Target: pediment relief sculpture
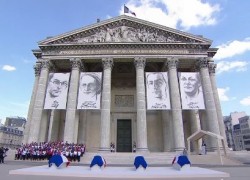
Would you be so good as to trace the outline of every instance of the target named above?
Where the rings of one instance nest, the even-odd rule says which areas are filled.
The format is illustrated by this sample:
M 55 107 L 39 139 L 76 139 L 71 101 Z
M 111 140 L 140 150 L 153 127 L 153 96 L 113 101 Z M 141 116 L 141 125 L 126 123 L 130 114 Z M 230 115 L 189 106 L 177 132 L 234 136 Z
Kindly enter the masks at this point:
M 95 24 L 67 33 L 46 39 L 47 40 L 40 41 L 39 45 L 62 44 L 80 44 L 103 43 L 201 43 L 210 44 L 211 41 L 202 37 L 194 35 L 177 30 L 163 26 L 138 19 L 125 16 L 119 16 L 119 17 L 111 19 L 106 20 L 102 22 Z
M 99 29 L 96 33 L 90 36 L 75 39 L 75 42 L 80 43 L 96 43 L 101 42 L 99 43 L 106 42 L 182 42 L 173 36 L 162 33 L 155 32 L 151 32 L 145 29 L 137 29 L 130 27 L 125 26 L 121 26 L 121 27 L 112 28 L 108 28 L 104 29 L 104 28 Z

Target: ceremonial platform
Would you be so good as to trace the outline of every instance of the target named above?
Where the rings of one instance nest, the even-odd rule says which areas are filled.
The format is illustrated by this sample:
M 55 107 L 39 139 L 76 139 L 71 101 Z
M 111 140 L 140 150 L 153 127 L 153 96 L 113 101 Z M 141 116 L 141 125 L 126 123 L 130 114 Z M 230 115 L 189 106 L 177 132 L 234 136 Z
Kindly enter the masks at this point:
M 216 153 L 209 153 L 206 155 L 190 155 L 189 158 L 191 162 L 191 168 L 182 168 L 181 170 L 177 170 L 171 167 L 171 163 L 176 153 L 147 153 L 143 154 L 148 164 L 147 170 L 141 169 L 136 170 L 134 166 L 134 160 L 138 153 L 102 153 L 101 156 L 105 157 L 106 163 L 106 167 L 101 169 L 97 168 L 91 169 L 89 165 L 90 165 L 91 161 L 97 153 L 93 153 L 87 152 L 82 158 L 80 163 L 72 162 L 67 168 L 59 169 L 53 166 L 49 169 L 48 165 L 29 167 L 30 168 L 22 168 L 9 171 L 9 175 L 29 175 L 48 176 L 55 177 L 53 176 L 64 177 L 80 177 L 100 179 L 102 178 L 111 179 L 122 179 L 126 178 L 139 179 L 145 178 L 150 179 L 188 179 L 186 178 L 195 179 L 227 179 L 230 175 L 226 173 L 209 169 L 210 166 L 221 166 L 221 163 Z M 232 158 L 229 153 L 228 157 L 222 156 L 223 161 L 223 165 L 230 166 L 237 166 L 241 164 L 237 160 Z M 207 168 L 200 168 L 205 167 Z
M 209 169 L 196 167 L 184 168 L 181 170 L 177 170 L 171 167 L 149 167 L 146 169 L 140 169 L 136 170 L 133 166 L 129 167 L 106 167 L 102 169 L 92 169 L 88 166 L 70 166 L 66 168 L 60 169 L 53 167 L 49 168 L 49 167 L 45 165 L 43 166 L 39 166 L 27 168 L 12 170 L 8 173 L 11 175 L 36 175 L 41 176 L 76 177 L 85 177 L 98 179 L 105 178 L 113 178 L 117 179 L 124 178 L 128 178 L 132 179 L 137 178 L 148 179 L 152 178 L 157 179 L 188 179 L 186 178 L 195 179 L 199 179 L 203 178 L 208 179 L 218 179 L 220 180 L 224 178 L 228 178 L 230 175 L 227 173 L 211 170 Z

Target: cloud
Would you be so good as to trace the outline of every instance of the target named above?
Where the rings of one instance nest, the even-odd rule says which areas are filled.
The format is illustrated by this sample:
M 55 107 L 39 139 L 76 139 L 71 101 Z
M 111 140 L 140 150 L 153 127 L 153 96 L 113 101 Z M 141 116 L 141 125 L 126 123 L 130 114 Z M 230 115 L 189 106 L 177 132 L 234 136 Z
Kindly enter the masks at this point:
M 229 101 L 230 98 L 225 94 L 231 89 L 228 87 L 224 88 L 218 88 L 218 92 L 220 101 Z
M 137 17 L 146 20 L 170 27 L 175 28 L 178 26 L 186 31 L 192 27 L 213 25 L 217 23 L 217 21 L 215 17 L 216 13 L 220 12 L 220 7 L 218 3 L 213 5 L 207 2 L 203 2 L 202 0 L 184 0 L 186 1 L 180 0 L 129 0 L 126 4 L 132 11 L 136 13 Z M 120 14 L 123 14 L 123 6 L 120 11 Z
M 217 74 L 219 74 L 223 72 L 232 71 L 232 70 L 237 72 L 246 71 L 247 69 L 248 62 L 240 61 L 233 61 L 231 62 L 221 61 L 217 63 L 217 71 L 216 69 Z
M 17 69 L 13 66 L 8 65 L 4 65 L 2 68 L 2 70 L 11 71 L 15 71 Z
M 212 59 L 219 60 L 231 57 L 242 54 L 248 51 L 250 51 L 250 36 L 242 41 L 235 40 L 231 42 L 226 43 L 216 47 L 219 48 L 216 54 Z
M 240 105 L 241 104 L 245 106 L 250 106 L 250 96 L 249 96 L 245 98 L 244 98 L 240 101 Z

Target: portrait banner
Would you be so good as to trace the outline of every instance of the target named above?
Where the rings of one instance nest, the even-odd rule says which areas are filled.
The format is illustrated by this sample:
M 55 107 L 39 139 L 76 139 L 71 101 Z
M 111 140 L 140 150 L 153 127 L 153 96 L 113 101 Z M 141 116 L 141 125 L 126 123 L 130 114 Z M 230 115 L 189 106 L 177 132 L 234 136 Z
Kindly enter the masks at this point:
M 150 110 L 163 110 L 170 109 L 170 98 L 169 93 L 168 76 L 167 72 L 147 72 L 145 73 L 146 77 L 146 81 L 147 101 L 147 109 Z
M 82 72 L 80 75 L 79 85 L 78 98 L 77 109 L 100 109 L 101 88 L 102 86 L 102 73 L 100 72 Z
M 68 88 L 70 73 L 49 73 L 48 83 L 47 85 L 46 96 L 45 100 L 44 109 L 66 109 L 67 97 L 68 92 Z
M 200 76 L 201 75 L 197 72 L 180 72 L 179 74 L 178 72 L 180 89 L 181 93 L 182 109 L 205 109 L 203 93 Z

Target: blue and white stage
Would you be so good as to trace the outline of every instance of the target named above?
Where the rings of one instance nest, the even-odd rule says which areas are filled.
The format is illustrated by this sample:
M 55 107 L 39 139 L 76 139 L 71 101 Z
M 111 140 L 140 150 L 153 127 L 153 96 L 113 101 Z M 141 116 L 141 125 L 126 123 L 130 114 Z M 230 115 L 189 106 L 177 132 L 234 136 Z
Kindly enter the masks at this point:
M 135 167 L 111 167 L 99 168 L 97 165 L 95 168 L 87 166 L 70 166 L 62 169 L 55 166 L 50 167 L 50 168 L 46 165 L 40 166 L 33 167 L 14 170 L 10 170 L 9 174 L 14 175 L 28 175 L 51 176 L 75 177 L 80 177 L 103 178 L 117 178 L 115 179 L 124 178 L 145 178 L 175 179 L 187 179 L 185 178 L 198 179 L 202 178 L 209 179 L 221 179 L 226 178 L 230 176 L 228 173 L 206 169 L 207 168 L 192 167 L 184 168 L 180 170 L 177 170 L 172 167 L 147 167 L 147 169 L 141 168 L 137 169 L 137 171 Z

